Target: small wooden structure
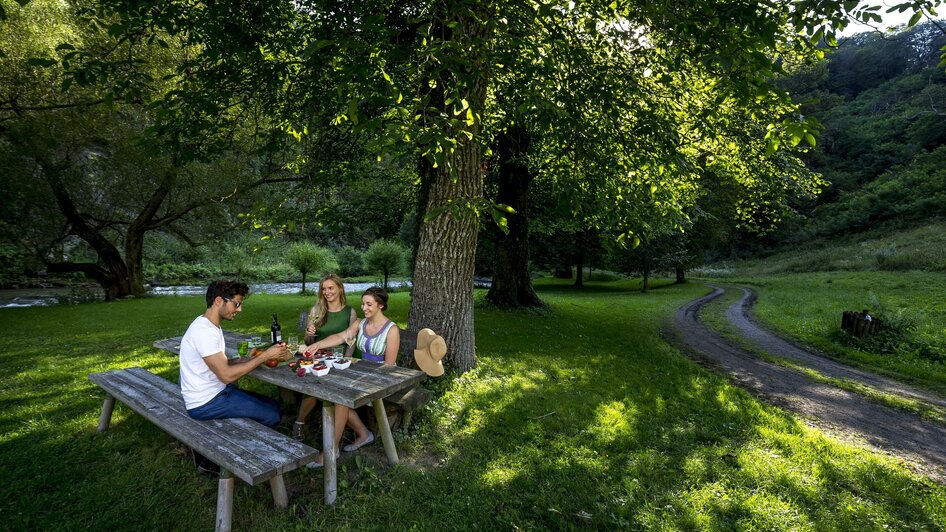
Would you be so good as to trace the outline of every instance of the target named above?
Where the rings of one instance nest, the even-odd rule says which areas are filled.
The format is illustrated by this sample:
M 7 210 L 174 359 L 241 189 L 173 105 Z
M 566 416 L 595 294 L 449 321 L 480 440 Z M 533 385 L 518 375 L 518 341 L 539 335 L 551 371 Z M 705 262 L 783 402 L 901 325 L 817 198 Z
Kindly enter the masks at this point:
M 858 337 L 864 337 L 876 333 L 881 328 L 880 320 L 872 317 L 867 310 L 863 310 L 860 314 L 854 311 L 844 311 L 842 314 L 841 328 L 853 336 Z
M 201 421 L 190 418 L 187 414 L 179 386 L 138 367 L 89 374 L 89 380 L 107 391 L 97 431 L 102 432 L 108 428 L 116 399 L 147 419 L 181 442 L 220 466 L 217 501 L 216 531 L 227 531 L 231 529 L 234 486 L 234 476 L 254 486 L 264 481 L 269 481 L 276 507 L 287 508 L 288 498 L 283 475 L 315 459 L 319 455 L 317 450 L 252 420 L 241 418 Z

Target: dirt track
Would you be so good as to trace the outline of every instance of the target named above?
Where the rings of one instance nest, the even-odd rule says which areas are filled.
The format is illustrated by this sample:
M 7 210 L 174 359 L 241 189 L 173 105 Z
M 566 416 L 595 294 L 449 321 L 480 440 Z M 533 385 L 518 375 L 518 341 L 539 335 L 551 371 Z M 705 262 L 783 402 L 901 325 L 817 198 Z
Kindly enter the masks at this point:
M 700 323 L 697 315 L 703 306 L 724 293 L 724 288 L 715 287 L 712 293 L 683 305 L 677 310 L 672 326 L 667 328 L 668 339 L 682 350 L 724 371 L 738 384 L 769 402 L 804 415 L 824 430 L 846 437 L 856 435 L 876 448 L 903 458 L 916 470 L 946 483 L 946 427 L 922 420 L 919 416 L 874 402 L 862 396 L 812 379 L 801 372 L 765 361 L 724 339 Z M 751 318 L 749 312 L 755 296 L 747 289 L 726 286 L 725 290 L 743 290 L 743 298 L 727 309 L 726 316 L 744 338 L 769 354 L 789 359 L 816 370 L 825 376 L 856 381 L 884 392 L 946 407 L 946 401 L 930 394 L 811 353 L 760 328 Z

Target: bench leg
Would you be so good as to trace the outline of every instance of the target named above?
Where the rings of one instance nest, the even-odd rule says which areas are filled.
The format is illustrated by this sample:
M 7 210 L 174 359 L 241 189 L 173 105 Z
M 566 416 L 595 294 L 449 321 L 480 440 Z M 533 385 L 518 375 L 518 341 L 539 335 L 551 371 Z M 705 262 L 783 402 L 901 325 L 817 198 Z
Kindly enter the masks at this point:
M 230 532 L 232 525 L 233 498 L 235 483 L 235 479 L 230 471 L 221 467 L 220 477 L 218 481 L 218 491 L 217 504 L 216 525 L 215 530 L 218 532 Z
M 270 485 L 274 500 L 275 506 L 279 508 L 288 508 L 288 496 L 283 475 L 280 474 L 270 479 Z
M 385 453 L 390 464 L 397 464 L 399 460 L 397 454 L 390 426 L 382 399 L 373 400 L 373 406 L 379 430 L 380 430 Z
M 105 399 L 103 405 L 97 430 L 99 432 L 104 432 L 109 426 L 115 403 L 115 397 L 110 394 L 106 393 Z
M 334 404 L 323 400 L 322 418 L 323 420 L 323 463 L 325 502 L 328 506 L 334 505 L 337 497 L 337 475 L 335 451 L 335 411 Z

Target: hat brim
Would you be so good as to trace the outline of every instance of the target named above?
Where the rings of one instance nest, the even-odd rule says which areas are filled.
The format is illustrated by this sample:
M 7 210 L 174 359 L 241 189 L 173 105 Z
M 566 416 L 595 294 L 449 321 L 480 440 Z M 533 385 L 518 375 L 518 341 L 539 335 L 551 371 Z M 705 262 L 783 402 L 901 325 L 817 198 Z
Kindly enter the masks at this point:
M 436 377 L 444 375 L 445 370 L 440 360 L 434 361 L 427 352 L 418 350 L 419 351 L 415 351 L 415 361 L 420 368 L 422 370 L 430 376 Z

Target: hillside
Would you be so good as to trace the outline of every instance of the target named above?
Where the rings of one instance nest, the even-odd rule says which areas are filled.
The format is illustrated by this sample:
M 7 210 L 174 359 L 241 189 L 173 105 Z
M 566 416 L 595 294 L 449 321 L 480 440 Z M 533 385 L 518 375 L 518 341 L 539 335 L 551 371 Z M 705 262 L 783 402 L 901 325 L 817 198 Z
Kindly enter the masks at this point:
M 852 270 L 918 270 L 946 271 L 942 215 L 946 201 L 946 72 L 937 64 L 946 36 L 930 22 L 894 36 L 863 34 L 850 38 L 821 63 L 799 66 L 781 83 L 802 106 L 803 113 L 817 117 L 825 127 L 816 147 L 808 154 L 806 163 L 829 183 L 821 195 L 809 203 L 796 206 L 799 215 L 763 240 L 747 235 L 730 248 L 752 254 L 745 265 L 755 270 L 785 271 Z

